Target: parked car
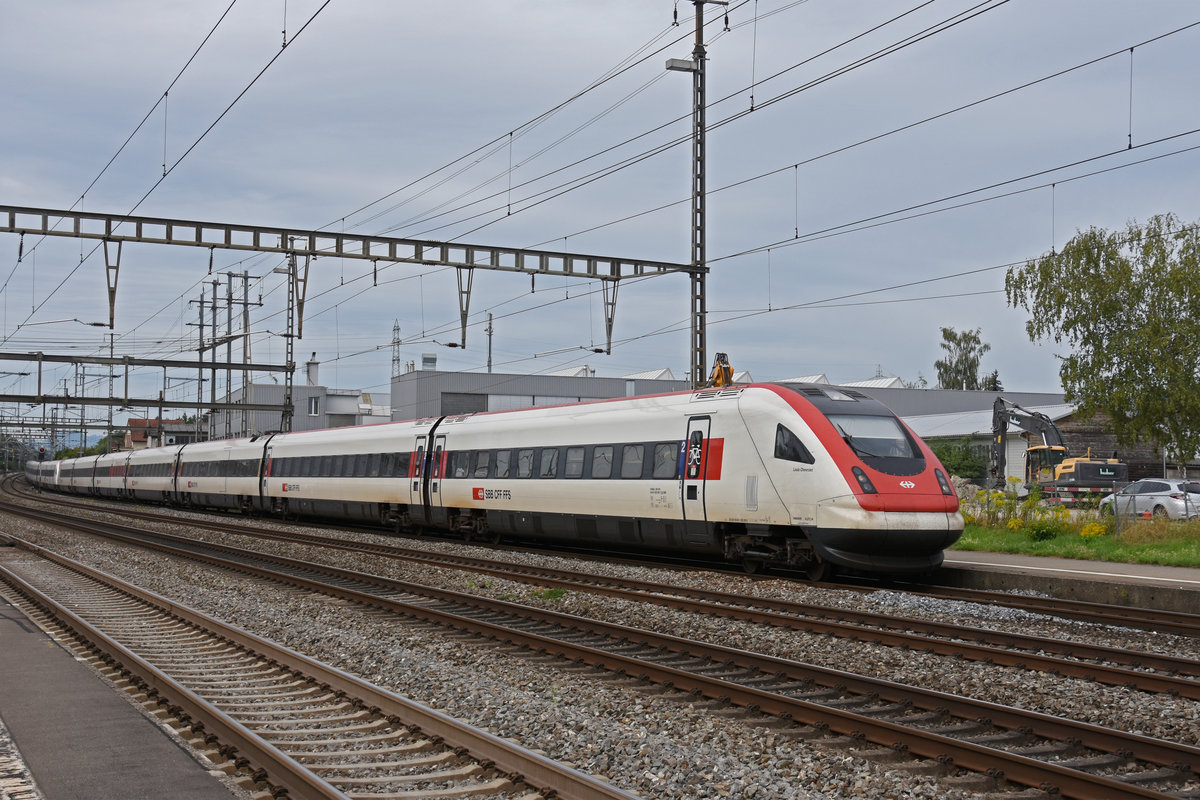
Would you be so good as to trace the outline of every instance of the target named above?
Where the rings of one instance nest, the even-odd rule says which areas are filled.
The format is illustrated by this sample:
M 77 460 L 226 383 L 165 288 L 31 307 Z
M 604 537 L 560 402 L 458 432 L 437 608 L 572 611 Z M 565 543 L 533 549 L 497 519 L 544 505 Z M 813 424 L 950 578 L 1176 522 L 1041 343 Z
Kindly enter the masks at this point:
M 1200 482 L 1180 479 L 1144 479 L 1130 484 L 1121 490 L 1104 498 L 1100 503 L 1099 510 L 1103 514 L 1117 513 L 1124 517 L 1142 517 L 1148 513 L 1155 518 L 1186 519 L 1200 517 Z

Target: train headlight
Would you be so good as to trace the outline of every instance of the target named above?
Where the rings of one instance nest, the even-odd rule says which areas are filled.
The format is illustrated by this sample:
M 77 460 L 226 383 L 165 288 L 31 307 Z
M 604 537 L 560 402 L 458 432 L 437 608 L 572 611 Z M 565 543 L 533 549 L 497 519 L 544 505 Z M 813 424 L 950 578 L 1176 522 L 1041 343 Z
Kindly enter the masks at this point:
M 935 474 L 943 495 L 954 496 L 954 490 L 941 469 L 935 469 Z
M 862 469 L 857 466 L 853 466 L 852 471 L 862 491 L 868 494 L 876 494 L 878 493 L 876 488 Z

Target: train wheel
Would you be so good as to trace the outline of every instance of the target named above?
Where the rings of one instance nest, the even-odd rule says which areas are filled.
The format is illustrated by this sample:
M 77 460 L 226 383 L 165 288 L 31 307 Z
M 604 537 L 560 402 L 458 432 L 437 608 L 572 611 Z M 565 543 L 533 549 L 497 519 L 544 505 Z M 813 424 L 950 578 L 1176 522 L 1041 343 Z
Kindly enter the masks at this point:
M 820 559 L 814 559 L 805 566 L 805 572 L 806 576 L 810 581 L 817 582 L 825 581 L 832 577 L 834 570 L 833 565 Z
M 743 568 L 746 573 L 751 575 L 756 574 L 763 568 L 763 562 L 761 559 L 745 558 L 742 563 Z

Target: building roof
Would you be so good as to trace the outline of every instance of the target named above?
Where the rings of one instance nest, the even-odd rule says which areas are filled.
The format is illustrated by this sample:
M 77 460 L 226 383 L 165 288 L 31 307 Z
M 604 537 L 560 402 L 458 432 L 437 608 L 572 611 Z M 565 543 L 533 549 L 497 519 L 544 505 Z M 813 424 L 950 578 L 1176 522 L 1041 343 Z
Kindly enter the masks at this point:
M 545 374 L 551 376 L 582 377 L 591 377 L 591 368 L 586 365 L 577 365 L 550 372 Z
M 902 418 L 920 438 L 957 438 L 982 435 L 991 436 L 993 409 L 906 416 Z M 1075 407 L 1070 404 L 1055 404 L 1053 405 L 1029 406 L 1028 411 L 1044 413 L 1054 421 L 1058 421 L 1074 413 Z
M 625 375 L 621 377 L 627 380 L 675 380 L 673 374 L 669 368 L 663 368 L 659 369 L 651 370 Z
M 901 378 L 894 376 L 882 376 L 864 380 L 845 382 L 837 384 L 841 386 L 860 388 L 907 388 Z
M 829 384 L 830 382 L 826 374 L 822 373 L 816 375 L 802 376 L 783 379 L 776 382 L 783 383 L 800 383 L 823 384 Z

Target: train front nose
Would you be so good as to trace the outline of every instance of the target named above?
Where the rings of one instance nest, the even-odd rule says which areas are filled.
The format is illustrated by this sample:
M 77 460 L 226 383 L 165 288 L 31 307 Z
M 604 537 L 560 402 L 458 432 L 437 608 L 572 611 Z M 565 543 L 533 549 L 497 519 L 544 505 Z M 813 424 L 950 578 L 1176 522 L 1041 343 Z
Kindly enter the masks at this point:
M 958 540 L 963 528 L 963 521 L 957 510 L 957 498 L 948 498 L 940 493 L 936 495 L 907 495 L 901 501 L 887 496 L 874 496 L 879 508 L 865 509 L 857 495 L 850 494 L 829 498 L 817 504 L 816 529 L 809 532 L 809 538 L 819 555 L 830 562 L 849 569 L 896 574 L 925 572 L 941 565 L 944 550 Z M 911 507 L 919 496 L 925 501 L 920 509 Z

